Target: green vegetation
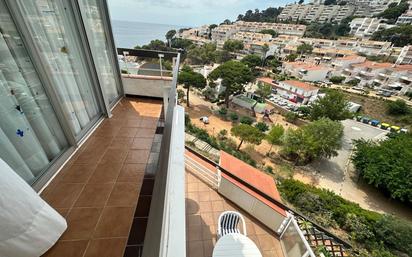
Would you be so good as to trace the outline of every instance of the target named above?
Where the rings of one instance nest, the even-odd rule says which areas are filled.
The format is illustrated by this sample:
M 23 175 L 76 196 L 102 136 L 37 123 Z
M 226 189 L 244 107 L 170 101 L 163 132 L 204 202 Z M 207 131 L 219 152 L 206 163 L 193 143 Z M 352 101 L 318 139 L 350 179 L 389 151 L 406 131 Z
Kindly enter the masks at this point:
M 275 30 L 271 29 L 267 29 L 259 31 L 259 33 L 265 34 L 269 34 L 273 37 L 271 38 L 275 38 L 279 35 L 278 34 Z
M 207 143 L 218 150 L 222 150 L 249 164 L 252 166 L 256 167 L 256 161 L 252 158 L 247 153 L 240 151 L 236 150 L 236 144 L 233 140 L 226 137 L 228 131 L 224 132 L 220 131 L 217 138 L 209 135 L 206 130 L 199 128 L 192 124 L 188 115 L 185 115 L 185 127 L 187 132 L 192 135 Z M 224 135 L 222 139 L 222 135 Z
M 354 153 L 352 160 L 360 176 L 370 184 L 390 194 L 390 198 L 398 199 L 408 203 L 412 203 L 412 178 L 411 174 L 412 162 L 412 134 L 406 134 L 402 133 L 393 135 L 384 141 L 377 142 L 362 140 L 356 140 Z
M 165 35 L 165 37 L 167 41 L 169 46 L 171 46 L 171 41 L 175 36 L 177 32 L 175 31 L 177 30 L 172 29 L 174 30 L 169 30 Z
M 290 54 L 286 56 L 286 60 L 290 62 L 294 62 L 298 57 L 298 55 L 296 54 Z
M 252 73 L 249 67 L 241 62 L 235 61 L 229 61 L 224 63 L 214 70 L 209 74 L 208 79 L 212 82 L 220 78 L 222 79 L 222 85 L 225 87 L 224 96 L 225 101 L 227 109 L 229 106 L 229 96 L 235 93 L 241 93 L 244 89 L 244 85 L 252 81 L 253 77 Z
M 313 50 L 313 48 L 310 44 L 304 43 L 300 45 L 297 48 L 297 53 L 302 55 L 303 54 L 311 54 Z
M 330 78 L 329 81 L 335 84 L 341 84 L 345 79 L 345 77 L 343 76 L 334 76 Z
M 336 121 L 333 121 L 327 118 L 322 118 L 295 130 L 291 129 L 288 130 L 285 135 L 282 150 L 282 155 L 298 164 L 306 164 L 322 157 L 329 158 L 337 155 L 337 150 L 341 149 L 341 139 L 343 135 L 343 127 L 341 123 Z
M 251 54 L 246 56 L 241 59 L 241 62 L 247 65 L 249 68 L 254 69 L 256 68 L 254 67 L 260 66 L 262 63 L 262 59 L 259 55 Z
M 247 21 L 252 22 L 275 22 L 277 21 L 277 17 L 281 12 L 283 8 L 282 7 L 276 8 L 270 7 L 266 9 L 261 11 L 257 9 L 253 10 L 255 11 L 249 10 L 243 15 L 242 14 L 238 15 L 237 20 Z
M 348 35 L 350 31 L 349 23 L 350 23 L 353 18 L 354 17 L 348 17 L 344 19 L 339 24 L 335 23 L 319 23 L 313 22 L 308 25 L 304 36 L 307 37 L 319 38 L 332 39 L 336 39 L 339 37 Z
M 395 23 L 400 15 L 401 16 L 406 10 L 408 10 L 409 5 L 407 1 L 402 1 L 398 4 L 399 3 L 391 3 L 388 7 L 387 9 L 375 16 L 377 17 L 387 19 L 387 21 L 386 22 L 390 24 L 395 24 Z
M 262 139 L 264 138 L 264 134 L 258 129 L 250 125 L 244 124 L 240 124 L 231 128 L 231 134 L 236 137 L 239 138 L 240 142 L 238 146 L 237 145 L 237 150 L 239 150 L 244 141 L 248 143 L 254 144 L 257 145 L 261 144 Z
M 235 52 L 243 49 L 244 47 L 244 46 L 243 42 L 239 40 L 235 40 L 229 39 L 230 40 L 226 40 L 223 46 L 223 49 L 230 52 Z
M 401 100 L 399 99 L 395 101 L 388 101 L 387 104 L 387 110 L 388 114 L 395 115 L 406 115 L 412 113 L 412 109 L 408 106 L 404 100 Z
M 348 102 L 345 96 L 342 92 L 335 90 L 328 90 L 325 96 L 316 100 L 311 104 L 310 109 L 310 120 L 316 120 L 324 117 L 328 118 L 332 120 L 343 120 L 351 117 L 352 115 L 348 109 Z
M 196 47 L 190 48 L 187 52 L 187 58 L 190 63 L 195 65 L 199 65 L 210 64 L 216 62 L 216 45 L 212 43 L 207 43 L 200 47 Z
M 346 84 L 353 87 L 358 85 L 360 82 L 360 80 L 355 78 L 356 79 L 353 79 L 347 82 Z
M 383 41 L 388 41 L 392 42 L 394 46 L 398 47 L 402 47 L 412 43 L 412 25 L 410 24 L 404 24 L 406 25 L 401 25 L 393 27 L 388 29 L 380 30 L 376 32 L 372 35 L 372 39 L 374 40 Z
M 290 123 L 295 124 L 295 123 L 298 119 L 299 118 L 298 114 L 297 114 L 293 112 L 287 112 L 284 116 L 286 121 Z
M 178 82 L 179 84 L 183 84 L 184 88 L 187 90 L 186 95 L 187 98 L 186 101 L 188 107 L 190 106 L 189 99 L 190 87 L 194 87 L 198 89 L 203 89 L 206 85 L 206 79 L 199 73 L 195 72 L 188 66 L 184 66 L 178 76 Z
M 266 136 L 265 139 L 271 146 L 267 154 L 269 155 L 272 149 L 273 145 L 282 143 L 281 142 L 281 137 L 282 137 L 284 133 L 284 127 L 278 124 L 273 126 L 272 127 L 269 132 Z
M 240 120 L 240 123 L 250 125 L 252 125 L 254 121 L 254 119 L 248 116 L 242 116 Z
M 171 40 L 171 47 L 177 49 L 188 49 L 193 46 L 193 42 L 187 39 L 179 38 L 174 38 L 172 39 Z
M 155 40 L 151 40 L 149 44 L 141 46 L 138 46 L 138 45 L 133 48 L 137 49 L 153 50 L 162 51 L 169 51 L 170 49 L 165 43 L 164 41 L 157 39 Z
M 232 122 L 234 122 L 238 121 L 239 117 L 237 113 L 233 112 L 229 114 L 229 116 Z
M 278 188 L 283 198 L 304 214 L 327 228 L 340 228 L 350 235 L 351 241 L 359 248 L 366 248 L 368 252 L 363 249 L 359 249 L 362 257 L 384 257 L 407 256 L 412 252 L 412 223 L 390 216 L 380 214 L 360 208 L 359 205 L 346 200 L 330 191 L 314 187 L 292 179 L 286 179 L 279 184 Z
M 269 126 L 265 123 L 263 122 L 259 122 L 255 124 L 255 127 L 261 131 L 261 132 L 265 132 L 269 130 Z

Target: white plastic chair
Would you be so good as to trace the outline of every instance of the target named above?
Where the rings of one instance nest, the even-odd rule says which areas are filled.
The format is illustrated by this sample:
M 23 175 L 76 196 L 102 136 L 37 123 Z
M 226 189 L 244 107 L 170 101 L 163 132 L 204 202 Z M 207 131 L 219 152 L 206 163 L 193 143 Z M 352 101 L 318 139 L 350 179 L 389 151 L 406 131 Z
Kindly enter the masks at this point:
M 219 238 L 227 234 L 231 234 L 236 233 L 242 234 L 241 233 L 238 226 L 241 221 L 243 227 L 242 231 L 245 236 L 247 235 L 245 221 L 243 217 L 240 213 L 232 211 L 226 211 L 220 214 L 218 221 L 218 229 L 217 233 L 218 237 Z

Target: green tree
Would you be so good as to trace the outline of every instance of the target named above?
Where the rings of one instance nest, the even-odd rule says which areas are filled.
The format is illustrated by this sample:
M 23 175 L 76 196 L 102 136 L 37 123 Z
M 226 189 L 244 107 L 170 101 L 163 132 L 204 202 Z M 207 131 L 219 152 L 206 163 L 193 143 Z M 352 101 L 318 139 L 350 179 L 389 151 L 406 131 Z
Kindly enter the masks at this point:
M 286 60 L 290 62 L 294 62 L 298 57 L 298 55 L 296 54 L 290 54 L 286 56 Z
M 209 43 L 205 44 L 200 47 L 193 47 L 188 50 L 187 55 L 187 59 L 188 59 L 190 63 L 197 65 L 214 63 L 216 60 L 216 45 L 212 43 Z
M 275 38 L 279 35 L 278 34 L 275 30 L 271 29 L 266 29 L 259 31 L 259 33 L 265 34 L 269 34 L 273 37 L 271 38 Z
M 247 65 L 249 68 L 254 69 L 256 67 L 261 65 L 262 59 L 260 56 L 253 54 L 245 56 L 241 60 L 241 62 Z
M 269 130 L 269 127 L 266 123 L 262 122 L 259 122 L 255 124 L 255 127 L 261 131 L 262 132 L 267 132 L 265 131 Z
M 272 87 L 268 84 L 260 82 L 257 85 L 257 89 L 253 93 L 260 97 L 260 101 L 264 102 L 264 101 L 272 92 Z M 253 116 L 256 117 L 256 115 L 255 108 L 259 101 L 256 101 L 252 107 Z
M 243 42 L 239 40 L 235 40 L 229 39 L 230 40 L 226 40 L 223 46 L 223 49 L 230 52 L 233 52 L 241 50 L 245 47 L 244 46 Z
M 337 4 L 337 0 L 325 0 L 324 3 L 324 5 L 336 5 Z
M 355 78 L 356 79 L 353 79 L 347 82 L 346 84 L 353 87 L 358 85 L 360 82 L 360 80 Z
M 271 154 L 270 153 L 272 149 L 273 145 L 282 143 L 281 142 L 281 138 L 284 134 L 284 127 L 278 124 L 273 126 L 272 127 L 269 132 L 266 136 L 265 138 L 266 140 L 271 146 L 267 154 Z
M 387 104 L 387 110 L 388 114 L 395 115 L 405 115 L 411 113 L 411 108 L 407 105 L 405 101 L 399 99 L 395 101 L 388 101 Z
M 330 78 L 329 81 L 335 84 L 339 84 L 343 82 L 345 79 L 345 77 L 343 76 L 334 76 Z
M 166 51 L 170 50 L 169 47 L 167 47 L 164 41 L 157 39 L 155 40 L 151 40 L 149 44 L 141 46 L 136 46 L 133 48 L 138 49 L 156 50 L 159 51 Z
M 365 179 L 370 184 L 389 193 L 392 198 L 401 200 L 412 204 L 412 178 L 411 174 L 412 160 L 412 134 L 398 134 L 383 141 L 377 142 L 362 140 L 363 139 L 354 141 L 354 153 L 352 157 L 353 163 L 361 178 Z
M 297 48 L 297 53 L 302 54 L 300 55 L 304 54 L 308 54 L 312 53 L 313 49 L 313 48 L 310 44 L 304 43 L 300 45 Z
M 264 138 L 264 134 L 258 129 L 250 125 L 244 124 L 240 124 L 233 127 L 232 126 L 231 133 L 232 135 L 240 139 L 240 142 L 237 148 L 237 150 L 239 150 L 243 142 L 245 142 L 257 145 L 261 144 L 262 139 Z
M 183 84 L 185 89 L 188 91 L 186 92 L 187 104 L 188 108 L 190 105 L 189 101 L 189 97 L 190 87 L 194 87 L 199 89 L 203 89 L 206 85 L 206 79 L 199 73 L 193 71 L 189 66 L 184 66 L 178 76 L 178 83 Z
M 224 63 L 215 69 L 209 74 L 208 79 L 212 82 L 218 79 L 222 79 L 222 85 L 225 89 L 224 90 L 224 97 L 227 108 L 229 108 L 229 98 L 231 94 L 243 92 L 244 88 L 244 85 L 252 81 L 253 77 L 252 73 L 249 67 L 241 62 L 235 61 L 229 61 Z
M 225 50 L 217 50 L 215 54 L 216 58 L 216 62 L 219 63 L 223 63 L 232 60 L 234 58 L 232 54 L 229 51 Z
M 172 29 L 174 30 L 169 30 L 165 35 L 166 39 L 168 43 L 169 47 L 171 47 L 171 40 L 175 37 L 176 33 L 176 30 Z
M 282 154 L 295 161 L 296 164 L 304 164 L 320 158 L 329 158 L 337 155 L 337 150 L 341 149 L 341 139 L 343 135 L 343 127 L 341 123 L 336 121 L 333 121 L 327 118 L 322 118 L 295 130 L 289 129 L 285 135 L 282 150 Z
M 328 118 L 332 120 L 343 120 L 351 117 L 351 114 L 348 108 L 349 104 L 344 94 L 336 90 L 329 90 L 325 96 L 316 100 L 311 104 L 310 109 L 310 119 L 315 120 L 319 119 L 323 117 Z
M 409 6 L 408 2 L 404 1 L 401 1 L 399 4 L 395 3 L 390 4 L 389 7 L 382 12 L 375 16 L 377 17 L 387 19 L 387 23 L 392 24 L 394 24 L 398 18 L 400 16 L 406 11 L 407 11 Z
M 250 125 L 252 125 L 254 121 L 254 119 L 248 116 L 242 116 L 240 120 L 240 123 Z
M 176 38 L 172 38 L 171 41 L 171 47 L 173 48 L 180 49 L 188 49 L 193 45 L 192 41 L 188 40 L 189 39 Z
M 371 38 L 374 40 L 383 41 L 388 41 L 392 42 L 394 46 L 398 47 L 402 47 L 412 43 L 412 25 L 410 24 L 403 24 L 405 25 L 401 25 L 386 29 L 376 31 L 372 36 Z

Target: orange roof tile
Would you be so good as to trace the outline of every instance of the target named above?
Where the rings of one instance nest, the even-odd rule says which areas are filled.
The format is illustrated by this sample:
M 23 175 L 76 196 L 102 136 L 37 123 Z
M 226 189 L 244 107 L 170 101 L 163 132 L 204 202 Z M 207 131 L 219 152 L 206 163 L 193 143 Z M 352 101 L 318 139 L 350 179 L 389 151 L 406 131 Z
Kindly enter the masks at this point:
M 358 67 L 376 68 L 377 69 L 389 68 L 393 67 L 394 64 L 390 63 L 381 63 L 369 61 L 365 61 L 365 62 L 357 64 L 353 64 L 353 66 Z
M 318 88 L 307 83 L 295 80 L 284 80 L 286 81 L 281 81 L 283 82 L 298 88 L 300 88 L 306 91 L 310 91 L 318 89 Z
M 316 65 L 312 63 L 298 62 L 286 62 L 285 65 L 290 65 L 294 67 L 294 68 L 298 68 L 308 70 L 325 70 L 325 69 L 329 70 L 329 68 L 325 66 L 321 65 Z
M 245 182 L 279 202 L 281 202 L 280 194 L 277 189 L 276 184 L 273 178 L 246 163 L 227 153 L 221 150 L 220 155 L 220 161 L 219 165 L 224 169 L 244 182 Z M 245 186 L 229 176 L 223 173 L 222 172 L 222 176 L 238 186 L 248 193 L 261 201 L 282 215 L 286 217 L 286 211 L 277 205 L 268 200 L 261 195 L 255 191 Z
M 412 64 L 405 64 L 401 65 L 396 65 L 395 70 L 400 71 L 412 71 Z

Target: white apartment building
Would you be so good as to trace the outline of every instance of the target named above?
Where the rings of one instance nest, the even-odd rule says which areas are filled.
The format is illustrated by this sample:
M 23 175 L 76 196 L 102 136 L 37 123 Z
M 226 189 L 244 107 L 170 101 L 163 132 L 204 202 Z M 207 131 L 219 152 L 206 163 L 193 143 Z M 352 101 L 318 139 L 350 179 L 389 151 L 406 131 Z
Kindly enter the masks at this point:
M 372 18 L 356 18 L 351 21 L 350 26 L 351 29 L 350 34 L 354 35 L 356 37 L 361 38 L 370 37 L 377 31 L 394 27 L 394 25 L 386 24 L 384 19 Z
M 212 41 L 216 42 L 220 41 L 224 41 L 223 42 L 231 38 L 232 35 L 239 31 L 237 27 L 233 25 L 228 25 L 224 24 L 212 29 L 211 34 Z
M 347 1 L 341 0 L 337 2 L 345 2 L 350 5 L 354 5 L 355 9 L 354 16 L 359 17 L 372 17 L 384 11 L 392 3 L 398 3 L 402 0 L 349 0 Z
M 275 31 L 279 34 L 286 35 L 299 36 L 303 36 L 305 32 L 306 28 L 306 26 L 305 25 L 295 24 L 277 23 L 259 22 L 252 22 L 238 21 L 233 24 L 238 28 L 239 31 L 254 32 L 259 32 L 263 30 L 271 29 Z
M 412 1 L 408 1 L 409 6 L 408 10 L 399 17 L 396 23 L 397 25 L 404 24 L 412 24 Z
M 312 82 L 319 81 L 325 81 L 328 75 L 331 70 L 332 69 L 328 67 L 323 65 L 318 65 L 310 63 L 302 62 L 284 62 L 282 66 L 283 66 L 283 71 L 287 74 L 306 81 L 310 81 Z
M 401 51 L 396 62 L 396 64 L 412 64 L 412 45 L 406 45 L 408 46 L 404 46 Z
M 247 32 L 239 31 L 232 35 L 231 39 L 238 40 L 242 41 L 244 44 L 251 44 L 251 43 L 256 41 L 263 42 L 269 42 L 272 40 L 272 36 L 270 34 L 266 34 L 253 32 Z
M 380 63 L 368 61 L 364 61 L 366 62 L 352 64 L 347 67 L 342 69 L 338 75 L 341 75 L 346 77 L 345 81 L 349 81 L 353 79 L 357 79 L 361 81 L 357 84 L 362 87 L 366 86 L 371 87 L 377 90 L 381 89 L 388 90 L 398 94 L 403 94 L 411 90 L 412 82 L 412 65 L 409 64 L 405 65 L 398 65 L 390 63 Z
M 308 4 L 287 4 L 284 8 L 278 18 L 284 21 L 289 20 L 296 21 L 301 20 L 309 22 L 339 22 L 343 19 L 353 14 L 355 10 L 355 7 L 351 5 L 343 5 L 345 6 L 337 5 Z

